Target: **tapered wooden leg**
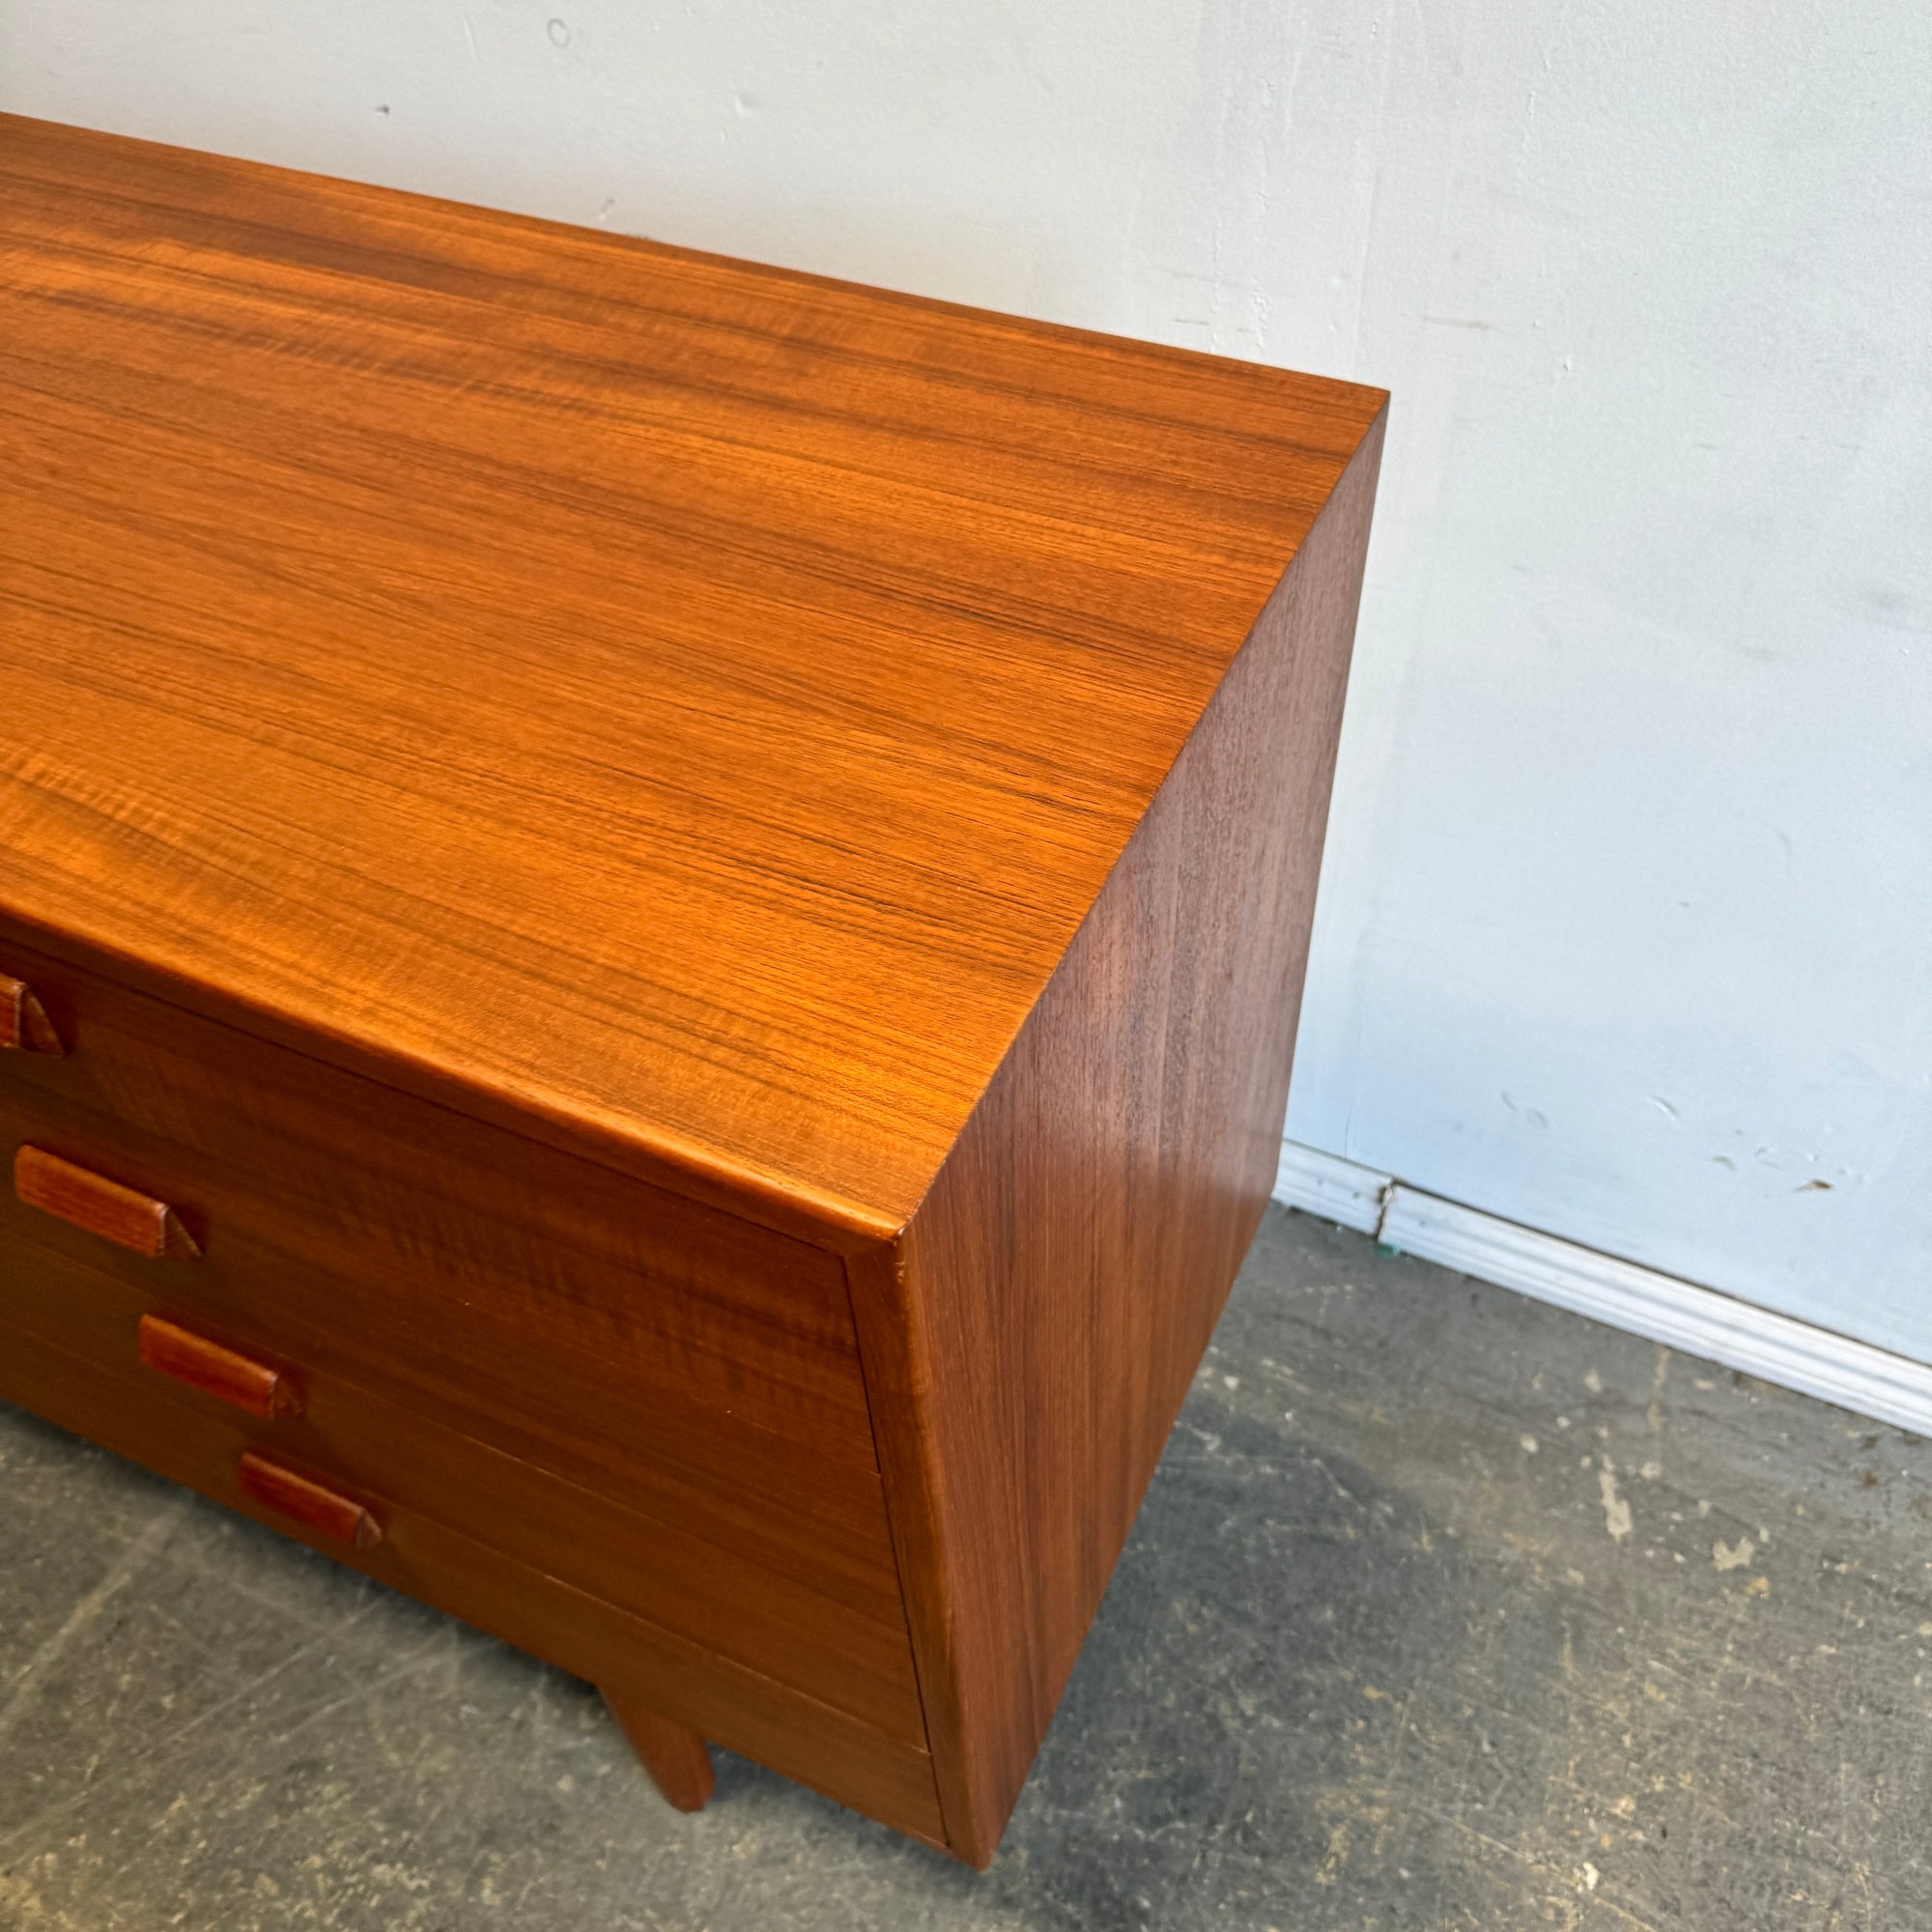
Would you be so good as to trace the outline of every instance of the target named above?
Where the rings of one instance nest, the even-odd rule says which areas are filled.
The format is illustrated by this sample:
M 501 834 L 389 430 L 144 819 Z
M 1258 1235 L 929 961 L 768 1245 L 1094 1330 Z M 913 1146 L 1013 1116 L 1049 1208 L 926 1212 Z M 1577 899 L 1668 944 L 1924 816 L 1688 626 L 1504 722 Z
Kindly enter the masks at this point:
M 705 1742 L 696 1731 L 635 1703 L 604 1691 L 605 1701 L 665 1800 L 679 1811 L 694 1812 L 702 1809 L 714 1791 L 715 1776 Z

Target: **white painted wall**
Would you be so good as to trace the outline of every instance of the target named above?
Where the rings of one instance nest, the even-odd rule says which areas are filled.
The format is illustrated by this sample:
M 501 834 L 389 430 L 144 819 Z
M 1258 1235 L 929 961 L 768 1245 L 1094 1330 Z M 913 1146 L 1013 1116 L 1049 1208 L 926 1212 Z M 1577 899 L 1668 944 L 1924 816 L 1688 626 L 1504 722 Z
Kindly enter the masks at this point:
M 1448 1196 L 1932 1361 L 1932 22 L 1923 0 L 0 0 L 0 105 L 1390 384 L 1397 394 L 1291 1123 L 1294 1136 Z

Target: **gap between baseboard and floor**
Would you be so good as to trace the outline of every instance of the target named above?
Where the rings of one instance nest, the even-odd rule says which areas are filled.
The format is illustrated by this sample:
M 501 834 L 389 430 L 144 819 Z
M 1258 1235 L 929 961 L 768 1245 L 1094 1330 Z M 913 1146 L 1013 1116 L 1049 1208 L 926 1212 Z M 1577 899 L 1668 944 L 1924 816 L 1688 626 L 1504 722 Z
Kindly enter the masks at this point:
M 1273 1198 L 1283 1204 L 1375 1236 L 1382 1244 L 1913 1432 L 1932 1435 L 1932 1368 L 1698 1285 L 1427 1193 L 1389 1176 L 1291 1141 L 1284 1142 Z

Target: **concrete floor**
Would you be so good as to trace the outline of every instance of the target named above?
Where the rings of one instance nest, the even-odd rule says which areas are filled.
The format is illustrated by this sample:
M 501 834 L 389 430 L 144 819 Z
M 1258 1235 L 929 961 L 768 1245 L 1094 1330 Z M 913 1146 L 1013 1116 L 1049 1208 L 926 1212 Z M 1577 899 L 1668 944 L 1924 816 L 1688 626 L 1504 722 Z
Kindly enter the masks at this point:
M 1361 1932 L 1561 1927 L 1577 1932 L 1905 1932 L 1932 1925 L 1925 1821 L 1932 1809 L 1932 1447 L 1271 1208 L 993 1870 L 980 1878 L 723 1752 L 713 1807 L 687 1819 L 657 1804 L 587 1690 L 10 1409 L 0 1408 L 0 1917 L 6 1928 L 504 1928 L 504 1932 L 762 1928 Z

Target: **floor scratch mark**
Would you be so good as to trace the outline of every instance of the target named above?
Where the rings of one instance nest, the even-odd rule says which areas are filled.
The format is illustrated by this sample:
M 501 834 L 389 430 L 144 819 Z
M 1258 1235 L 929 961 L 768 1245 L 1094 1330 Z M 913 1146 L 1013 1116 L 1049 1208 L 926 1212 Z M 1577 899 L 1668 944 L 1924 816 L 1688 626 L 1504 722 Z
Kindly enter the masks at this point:
M 30 1706 L 38 1687 L 75 1641 L 90 1629 L 109 1603 L 134 1578 L 165 1544 L 191 1504 L 185 1495 L 164 1505 L 136 1534 L 95 1585 L 77 1600 L 61 1625 L 35 1650 L 13 1681 L 4 1709 L 0 1709 L 0 1745 L 7 1739 Z

